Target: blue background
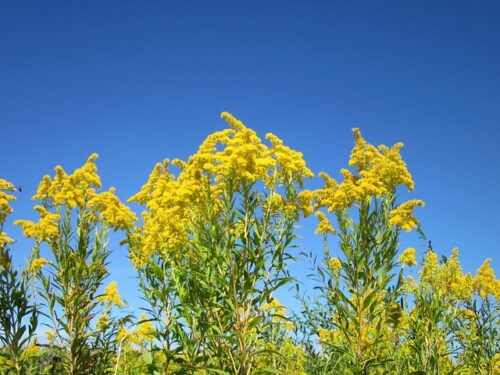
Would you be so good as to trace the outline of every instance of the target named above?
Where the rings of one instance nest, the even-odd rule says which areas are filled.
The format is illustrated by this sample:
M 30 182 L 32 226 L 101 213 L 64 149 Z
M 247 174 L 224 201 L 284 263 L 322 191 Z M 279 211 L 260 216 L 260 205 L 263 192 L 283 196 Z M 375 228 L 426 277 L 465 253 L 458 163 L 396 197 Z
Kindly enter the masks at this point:
M 166 157 L 187 159 L 210 132 L 226 127 L 218 114 L 228 110 L 262 135 L 270 131 L 283 138 L 286 144 L 303 152 L 308 165 L 316 173 L 323 170 L 338 178 L 338 170 L 346 166 L 353 141 L 351 127 L 360 127 L 366 139 L 374 144 L 404 142 L 403 155 L 417 184 L 413 197 L 425 200 L 428 206 L 416 212 L 438 253 L 449 255 L 453 247 L 459 247 L 464 271 L 475 272 L 485 258 L 494 257 L 493 268 L 499 273 L 499 181 L 500 63 L 500 3 L 496 1 L 252 1 L 244 2 L 198 1 L 1 1 L 0 6 L 0 176 L 24 188 L 14 205 L 15 213 L 10 219 L 36 219 L 31 199 L 41 178 L 60 163 L 68 172 L 80 166 L 93 151 L 101 154 L 97 162 L 104 189 L 114 185 L 123 201 L 135 193 L 146 180 L 154 164 Z M 120 236 L 113 236 L 112 279 L 118 280 L 122 294 L 135 308 L 140 304 L 126 250 L 117 246 Z M 302 222 L 300 246 L 321 255 L 321 241 L 314 236 L 315 218 Z M 7 233 L 20 240 L 13 247 L 16 264 L 23 265 L 30 251 L 30 241 L 21 239 L 19 228 L 7 226 Z M 414 236 L 405 236 L 404 241 L 416 246 L 421 256 L 426 246 Z M 303 278 L 303 265 L 291 267 Z M 308 183 L 309 189 L 319 186 L 319 178 Z

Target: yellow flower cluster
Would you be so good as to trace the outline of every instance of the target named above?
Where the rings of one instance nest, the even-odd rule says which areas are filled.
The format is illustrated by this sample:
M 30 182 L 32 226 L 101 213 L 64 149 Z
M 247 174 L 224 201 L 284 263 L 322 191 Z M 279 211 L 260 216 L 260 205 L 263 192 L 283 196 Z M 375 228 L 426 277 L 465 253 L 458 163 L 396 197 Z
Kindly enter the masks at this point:
M 147 321 L 147 317 L 142 313 L 140 319 L 141 321 L 136 329 L 130 332 L 124 327 L 121 327 L 117 335 L 117 341 L 124 341 L 130 344 L 141 345 L 147 342 L 152 342 L 154 339 L 154 334 L 156 330 L 153 324 L 149 321 Z
M 269 369 L 273 369 L 275 373 L 294 375 L 308 375 L 304 370 L 304 366 L 306 362 L 306 355 L 304 347 L 301 345 L 296 345 L 290 337 L 285 337 L 284 340 L 280 340 L 277 342 L 265 342 L 256 358 L 254 366 L 254 372 L 257 373 L 270 372 Z
M 468 300 L 472 297 L 473 287 L 473 279 L 471 274 L 463 274 L 458 257 L 458 249 L 454 248 L 451 255 L 444 264 L 440 265 L 436 252 L 428 251 L 424 257 L 423 266 L 420 272 L 420 276 L 422 283 L 431 287 L 435 293 L 439 293 L 443 296 L 447 296 L 453 300 Z
M 348 209 L 356 202 L 360 202 L 367 197 L 379 197 L 394 192 L 397 186 L 402 185 L 407 186 L 409 190 L 413 190 L 414 184 L 411 176 L 400 154 L 402 143 L 395 144 L 392 148 L 382 145 L 375 147 L 364 140 L 358 128 L 353 129 L 355 138 L 355 144 L 351 154 L 349 165 L 357 168 L 357 175 L 346 169 L 341 170 L 343 180 L 340 184 L 326 173 L 320 174 L 324 181 L 324 187 L 316 191 L 317 207 L 327 207 L 329 212 Z
M 315 191 L 316 207 L 327 207 L 329 212 L 335 212 L 345 210 L 357 202 L 361 202 L 370 197 L 380 197 L 394 192 L 398 185 L 404 185 L 411 191 L 414 187 L 414 183 L 405 163 L 401 157 L 400 151 L 403 146 L 403 143 L 396 143 L 392 148 L 382 145 L 376 147 L 365 141 L 357 127 L 354 131 L 355 142 L 348 165 L 357 168 L 357 174 L 345 169 L 340 170 L 344 181 L 339 183 L 323 171 L 320 175 L 324 182 L 323 188 Z M 418 206 L 423 206 L 424 202 L 417 200 L 412 200 L 398 206 L 391 214 L 390 223 L 409 231 L 419 223 L 413 215 L 413 207 Z
M 333 272 L 340 270 L 342 268 L 342 264 L 339 258 L 335 257 L 333 257 L 330 259 L 329 266 L 330 270 Z
M 483 298 L 485 298 L 489 295 L 493 295 L 500 302 L 500 280 L 497 279 L 491 266 L 491 259 L 486 259 L 477 271 L 476 276 L 474 279 L 474 288 L 477 293 Z
M 408 247 L 410 248 L 405 249 L 398 259 L 398 262 L 405 264 L 403 265 L 413 266 L 418 264 L 418 263 L 415 258 L 416 254 L 416 249 L 412 247 Z
M 286 308 L 283 306 L 281 304 L 276 298 L 273 298 L 270 302 L 265 304 L 260 307 L 260 310 L 264 312 L 270 311 L 277 315 L 284 316 L 285 316 L 286 312 Z
M 13 223 L 22 227 L 24 236 L 35 239 L 39 241 L 43 241 L 50 242 L 56 240 L 59 236 L 59 229 L 60 215 L 57 213 L 51 213 L 44 207 L 37 204 L 34 208 L 39 214 L 39 220 L 37 223 L 27 220 L 17 220 Z
M 14 191 L 16 190 L 13 184 L 3 179 L 0 179 L 0 224 L 4 222 L 7 216 L 13 212 L 13 210 L 9 202 L 15 200 L 15 196 L 7 193 L 9 191 Z
M 101 182 L 97 172 L 95 161 L 98 157 L 97 153 L 92 153 L 83 166 L 75 170 L 73 174 L 68 175 L 60 165 L 55 168 L 56 173 L 53 180 L 47 175 L 45 175 L 39 185 L 37 192 L 32 199 L 44 201 L 55 206 L 65 206 L 69 208 L 74 208 L 76 207 L 85 208 L 88 201 L 96 194 L 95 189 L 101 188 Z
M 35 339 L 27 346 L 23 355 L 27 358 L 39 357 L 42 353 L 39 346 L 36 344 L 38 344 L 38 340 L 35 336 Z
M 0 247 L 1 247 L 5 244 L 11 244 L 15 241 L 12 238 L 8 237 L 6 233 L 2 231 L 0 231 Z
M 229 123 L 230 128 L 209 135 L 194 155 L 190 156 L 187 162 L 173 160 L 171 164 L 181 170 L 177 177 L 170 172 L 168 160 L 157 164 L 151 173 L 147 182 L 138 193 L 131 197 L 128 201 L 146 205 L 146 209 L 142 214 L 143 226 L 130 236 L 129 241 L 131 250 L 130 257 L 136 267 L 141 268 L 153 254 L 168 254 L 172 256 L 186 255 L 182 250 L 188 241 L 188 233 L 190 221 L 200 203 L 207 198 L 217 207 L 220 196 L 225 186 L 231 186 L 235 189 L 244 184 L 252 184 L 262 180 L 269 188 L 277 183 L 286 184 L 302 184 L 304 177 L 313 177 L 312 172 L 307 168 L 301 153 L 295 151 L 285 146 L 279 138 L 271 134 L 265 135 L 271 144 L 270 147 L 264 144 L 254 131 L 225 111 L 221 116 Z M 306 215 L 312 211 L 312 196 L 307 194 L 299 195 L 294 202 L 287 202 L 285 198 L 276 194 L 270 202 L 273 213 L 283 212 L 288 215 L 295 215 L 300 209 Z
M 101 301 L 106 303 L 110 303 L 114 304 L 119 307 L 124 307 L 125 305 L 120 296 L 118 290 L 117 283 L 116 281 L 112 281 L 105 289 L 103 294 L 96 299 L 99 301 Z
M 276 167 L 279 175 L 279 181 L 283 184 L 297 182 L 302 186 L 304 177 L 313 177 L 313 173 L 307 167 L 302 153 L 291 149 L 288 147 L 283 145 L 283 141 L 273 134 L 267 133 L 265 138 L 271 142 L 272 146 L 266 153 L 275 161 L 270 166 Z
M 417 226 L 419 222 L 413 215 L 413 211 L 416 206 L 422 207 L 425 205 L 423 201 L 419 200 L 410 200 L 399 205 L 393 210 L 391 211 L 389 219 L 389 224 L 397 226 L 407 231 L 411 231 L 411 229 Z
M 5 244 L 10 244 L 14 242 L 6 233 L 1 230 L 5 221 L 7 216 L 13 212 L 13 210 L 9 202 L 15 200 L 15 196 L 6 192 L 10 191 L 14 191 L 16 190 L 13 184 L 3 179 L 0 179 L 0 249 L 2 249 Z
M 35 273 L 42 269 L 46 264 L 50 263 L 50 261 L 44 258 L 35 258 L 37 259 L 33 259 L 30 264 L 26 271 L 28 273 Z
M 314 196 L 314 192 L 309 190 L 302 190 L 298 195 L 298 203 L 300 211 L 302 212 L 305 217 L 309 216 L 314 210 L 313 203 Z
M 113 229 L 127 229 L 137 220 L 135 214 L 125 205 L 121 203 L 115 193 L 115 188 L 113 187 L 108 191 L 97 194 L 89 201 L 88 206 L 91 210 L 97 214 L 102 222 L 108 223 Z
M 334 346 L 339 345 L 344 341 L 344 337 L 340 331 L 336 329 L 332 329 L 328 330 L 324 328 L 319 328 L 318 331 L 318 335 L 319 343 L 325 346 Z
M 318 219 L 318 225 L 316 230 L 316 234 L 320 234 L 327 235 L 328 233 L 335 234 L 335 231 L 333 227 L 328 219 L 324 213 L 320 211 L 316 211 L 315 215 Z
M 364 189 L 368 190 L 370 195 L 383 195 L 401 185 L 407 186 L 410 191 L 414 189 L 414 183 L 405 163 L 401 158 L 400 151 L 403 146 L 403 143 L 397 143 L 391 148 L 381 145 L 377 148 L 367 143 L 363 138 L 359 129 L 353 129 L 355 137 L 355 145 L 351 153 L 349 164 L 351 167 L 356 166 L 359 173 L 363 180 Z
M 45 175 L 39 185 L 37 192 L 32 199 L 41 200 L 43 205 L 38 205 L 34 207 L 40 217 L 38 223 L 26 220 L 17 220 L 14 224 L 22 226 L 24 235 L 42 241 L 50 242 L 58 238 L 59 232 L 60 215 L 63 209 L 70 210 L 77 207 L 82 211 L 89 211 L 95 219 L 107 224 L 114 229 L 124 229 L 132 226 L 137 219 L 134 213 L 116 197 L 114 187 L 107 192 L 96 193 L 96 189 L 102 187 L 95 162 L 98 156 L 94 152 L 83 166 L 75 170 L 73 174 L 69 175 L 59 166 L 55 167 L 56 172 L 53 181 L 50 176 Z
M 96 326 L 97 330 L 102 331 L 103 331 L 108 328 L 110 324 L 108 315 L 104 313 L 100 315 L 96 323 Z

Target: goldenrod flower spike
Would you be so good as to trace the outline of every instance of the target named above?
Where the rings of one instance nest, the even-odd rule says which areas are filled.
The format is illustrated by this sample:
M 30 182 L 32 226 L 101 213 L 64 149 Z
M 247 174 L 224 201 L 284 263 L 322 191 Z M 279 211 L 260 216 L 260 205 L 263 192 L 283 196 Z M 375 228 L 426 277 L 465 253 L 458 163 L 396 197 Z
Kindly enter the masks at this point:
M 318 219 L 318 226 L 316 230 L 316 234 L 320 234 L 327 235 L 328 233 L 335 234 L 336 232 L 324 213 L 320 211 L 316 211 L 315 215 Z
M 50 263 L 50 261 L 44 258 L 37 258 L 32 260 L 26 272 L 31 273 L 36 273 L 43 268 L 46 264 Z
M 180 168 L 180 173 L 176 176 L 168 171 L 168 162 L 156 165 L 151 173 L 147 182 L 140 191 L 128 200 L 147 206 L 142 216 L 143 225 L 127 238 L 131 245 L 130 257 L 136 269 L 143 267 L 151 256 L 159 254 L 177 257 L 190 255 L 180 251 L 189 241 L 189 226 L 196 213 L 196 207 L 206 199 L 208 189 L 216 211 L 220 209 L 220 198 L 225 188 L 229 185 L 237 189 L 242 186 L 262 182 L 269 188 L 282 184 L 293 184 L 302 185 L 304 178 L 313 175 L 306 165 L 301 153 L 288 148 L 277 136 L 270 134 L 265 135 L 271 146 L 267 145 L 257 136 L 256 132 L 227 112 L 223 112 L 221 116 L 229 124 L 229 128 L 214 132 L 205 139 L 196 153 L 190 156 L 186 162 L 175 160 L 172 164 Z M 294 202 L 287 202 L 276 195 L 274 201 L 268 201 L 268 207 L 273 214 L 283 213 L 288 216 L 294 217 L 301 213 L 307 216 L 312 212 L 312 194 L 301 193 Z
M 333 257 L 330 259 L 329 266 L 331 271 L 334 272 L 339 270 L 342 268 L 342 264 L 339 258 L 335 257 Z
M 410 248 L 405 249 L 398 259 L 398 262 L 408 266 L 414 266 L 418 264 L 418 263 L 415 258 L 416 254 L 416 249 L 412 247 L 408 247 Z
M 413 215 L 413 211 L 416 206 L 422 207 L 426 204 L 420 200 L 410 200 L 401 204 L 391 211 L 388 223 L 402 228 L 403 229 L 408 232 L 418 225 L 418 220 Z
M 474 288 L 479 295 L 483 298 L 487 298 L 488 295 L 492 295 L 500 302 L 500 280 L 497 280 L 493 269 L 491 266 L 491 259 L 486 259 L 477 271 L 476 275 L 473 282 Z
M 99 301 L 106 302 L 114 304 L 119 307 L 124 307 L 125 305 L 120 296 L 118 290 L 117 283 L 116 281 L 112 281 L 105 289 L 103 295 L 99 297 L 98 298 Z

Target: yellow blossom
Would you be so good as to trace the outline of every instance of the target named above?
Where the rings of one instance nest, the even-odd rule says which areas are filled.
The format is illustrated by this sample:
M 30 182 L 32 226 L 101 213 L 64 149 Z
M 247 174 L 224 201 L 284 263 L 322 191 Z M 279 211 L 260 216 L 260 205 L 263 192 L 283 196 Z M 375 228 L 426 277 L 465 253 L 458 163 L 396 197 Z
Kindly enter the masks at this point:
M 348 166 L 357 167 L 357 174 L 345 169 L 340 170 L 344 180 L 340 184 L 325 173 L 319 173 L 325 182 L 324 187 L 316 191 L 318 207 L 327 207 L 330 212 L 345 210 L 357 202 L 361 202 L 368 197 L 380 197 L 394 192 L 397 186 L 402 185 L 407 186 L 409 190 L 413 190 L 414 184 L 411 176 L 400 154 L 402 143 L 395 144 L 392 148 L 382 145 L 376 147 L 366 142 L 361 135 L 358 128 L 354 129 L 355 143 Z
M 398 262 L 402 263 L 409 266 L 413 266 L 418 264 L 415 258 L 416 253 L 416 249 L 412 247 L 408 247 L 410 248 L 405 249 L 398 259 Z
M 3 179 L 0 179 L 0 226 L 3 224 L 7 216 L 13 212 L 13 210 L 9 202 L 15 200 L 15 196 L 6 192 L 9 191 L 17 191 L 13 184 Z
M 99 331 L 103 331 L 107 328 L 109 327 L 109 318 L 107 314 L 101 314 L 98 319 L 96 323 L 96 327 Z
M 12 265 L 12 260 L 10 256 L 9 252 L 4 249 L 0 247 L 0 272 L 6 272 L 11 269 Z
M 4 232 L 0 232 L 0 247 L 1 247 L 5 244 L 11 244 L 15 241 L 12 238 L 8 237 L 6 233 Z
M 280 302 L 275 298 L 273 298 L 270 302 L 265 304 L 260 307 L 260 310 L 264 312 L 271 311 L 277 315 L 284 316 L 285 316 L 286 312 L 286 308 L 282 306 Z
M 413 215 L 413 209 L 417 206 L 423 207 L 425 205 L 423 201 L 419 200 L 410 200 L 399 205 L 393 210 L 391 211 L 388 223 L 391 225 L 395 225 L 407 231 L 412 231 L 410 230 L 418 225 L 418 221 Z
M 315 233 L 320 234 L 327 235 L 328 233 L 335 234 L 335 231 L 333 227 L 329 221 L 324 213 L 320 211 L 316 211 L 315 215 L 318 219 L 318 226 Z
M 125 327 L 121 326 L 117 334 L 116 338 L 118 342 L 127 340 L 130 337 L 130 333 Z
M 299 193 L 298 196 L 299 207 L 305 217 L 309 216 L 313 211 L 313 206 L 312 201 L 313 203 L 314 194 L 312 191 L 308 190 L 304 190 Z
M 40 349 L 37 345 L 37 339 L 35 336 L 35 339 L 27 346 L 25 350 L 24 355 L 26 358 L 30 358 L 38 356 L 41 354 L 41 350 Z
M 465 309 L 461 310 L 461 313 L 464 318 L 471 320 L 475 320 L 477 319 L 477 315 L 475 311 L 468 309 Z
M 142 313 L 140 317 L 141 322 L 139 323 L 138 328 L 133 331 L 132 334 L 135 338 L 135 342 L 139 344 L 144 342 L 153 341 L 154 337 L 155 328 L 151 321 L 148 321 L 146 316 Z
M 440 265 L 436 252 L 428 251 L 424 257 L 423 266 L 420 272 L 420 276 L 422 283 L 432 288 L 434 292 L 439 294 L 452 300 L 468 300 L 472 297 L 473 281 L 471 274 L 463 274 L 458 258 L 458 249 L 454 248 L 452 254 L 444 264 Z
M 37 258 L 32 260 L 27 270 L 28 273 L 35 273 L 39 271 L 41 269 L 47 264 L 50 263 L 49 260 L 48 260 L 44 258 Z
M 134 213 L 116 197 L 114 188 L 110 188 L 109 192 L 102 192 L 96 195 L 89 201 L 88 206 L 94 211 L 95 211 L 102 221 L 107 223 L 114 229 L 125 229 L 131 227 L 137 219 Z
M 34 200 L 37 199 L 44 201 L 49 201 L 56 206 L 65 206 L 71 209 L 77 207 L 83 209 L 87 203 L 95 194 L 95 189 L 99 189 L 101 185 L 100 179 L 97 173 L 97 168 L 94 161 L 99 157 L 96 153 L 92 153 L 88 158 L 86 163 L 81 167 L 77 169 L 69 176 L 60 165 L 55 168 L 56 173 L 52 181 L 49 176 L 44 176 L 39 185 L 37 192 L 33 197 Z
M 301 185 L 304 177 L 311 177 L 312 173 L 306 166 L 302 154 L 289 148 L 275 135 L 269 134 L 265 137 L 272 145 L 265 145 L 254 131 L 225 111 L 221 117 L 227 121 L 229 128 L 209 135 L 201 145 L 196 153 L 190 156 L 186 162 L 176 160 L 171 163 L 180 169 L 180 173 L 176 176 L 170 172 L 168 159 L 155 166 L 148 179 L 139 192 L 130 198 L 128 202 L 136 202 L 146 206 L 142 216 L 142 226 L 129 236 L 130 256 L 136 268 L 141 268 L 154 255 L 168 255 L 174 257 L 186 257 L 190 255 L 186 250 L 189 239 L 189 231 L 192 220 L 198 214 L 197 207 L 206 200 L 208 191 L 215 211 L 219 208 L 222 193 L 227 186 L 237 187 L 246 184 L 264 182 L 266 188 L 270 188 L 277 184 L 294 183 Z M 305 193 L 291 199 L 275 194 L 270 194 L 263 206 L 270 205 L 274 214 L 280 211 L 286 216 L 295 218 L 301 210 L 306 216 L 310 211 L 311 194 Z
M 334 272 L 341 269 L 342 267 L 342 263 L 339 258 L 335 257 L 333 257 L 330 259 L 329 266 L 331 271 Z
M 124 307 L 125 303 L 122 301 L 118 291 L 117 283 L 116 281 L 112 281 L 105 289 L 103 295 L 102 295 L 98 297 L 98 301 L 109 302 L 107 303 L 112 303 L 119 307 Z
M 53 241 L 59 237 L 59 228 L 60 214 L 49 212 L 45 207 L 38 205 L 33 208 L 39 213 L 40 218 L 38 223 L 27 220 L 18 220 L 14 221 L 14 225 L 19 225 L 22 227 L 24 236 L 41 241 Z
M 155 327 L 147 318 L 144 314 L 141 314 L 140 321 L 137 328 L 129 332 L 125 327 L 121 326 L 117 335 L 117 341 L 127 341 L 129 344 L 142 345 L 146 342 L 152 342 L 154 339 Z
M 486 298 L 490 294 L 494 296 L 498 300 L 500 300 L 500 282 L 496 278 L 493 268 L 491 266 L 491 259 L 486 259 L 477 271 L 477 273 L 474 279 L 473 284 L 475 290 L 482 298 Z
M 283 209 L 286 204 L 286 202 L 282 195 L 279 195 L 281 194 L 275 192 L 272 192 L 267 196 L 266 201 L 264 207 L 269 210 L 271 211 L 272 215 L 277 216 Z
M 38 187 L 37 193 L 33 196 L 33 200 L 41 200 L 41 204 L 33 207 L 39 214 L 40 218 L 38 222 L 26 220 L 18 220 L 13 223 L 22 226 L 24 235 L 38 241 L 53 242 L 60 236 L 60 229 L 61 213 L 77 208 L 82 212 L 89 213 L 91 218 L 96 222 L 100 220 L 106 223 L 115 230 L 129 228 L 137 220 L 134 213 L 115 196 L 115 191 L 113 187 L 107 192 L 97 193 L 96 189 L 101 189 L 101 183 L 95 163 L 98 155 L 94 153 L 89 156 L 86 163 L 71 174 L 67 174 L 60 165 L 55 168 L 55 174 L 53 180 L 49 175 L 44 176 Z

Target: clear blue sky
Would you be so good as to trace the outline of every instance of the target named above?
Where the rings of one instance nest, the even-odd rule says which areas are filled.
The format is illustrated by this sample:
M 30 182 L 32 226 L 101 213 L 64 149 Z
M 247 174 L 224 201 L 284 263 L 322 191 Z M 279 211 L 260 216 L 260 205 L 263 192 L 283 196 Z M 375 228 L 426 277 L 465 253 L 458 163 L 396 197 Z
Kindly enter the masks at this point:
M 415 197 L 427 201 L 427 208 L 417 211 L 425 230 L 438 252 L 448 255 L 454 246 L 460 247 L 464 270 L 474 272 L 486 257 L 494 258 L 493 267 L 500 273 L 499 241 L 500 183 L 499 177 L 500 73 L 500 3 L 496 1 L 246 1 L 4 1 L 0 3 L 0 176 L 22 186 L 12 218 L 35 218 L 30 200 L 43 174 L 52 174 L 54 166 L 60 163 L 68 172 L 81 165 L 90 153 L 99 152 L 98 167 L 105 188 L 116 186 L 118 195 L 124 200 L 141 188 L 155 162 L 167 157 L 185 158 L 195 151 L 206 135 L 225 126 L 219 115 L 222 110 L 230 111 L 263 136 L 269 130 L 283 138 L 288 145 L 303 152 L 308 163 L 315 172 L 324 170 L 335 176 L 346 164 L 353 141 L 350 129 L 357 125 L 372 144 L 405 142 L 403 153 L 416 182 Z M 128 301 L 135 301 L 125 247 L 113 253 L 111 269 Z M 304 246 L 320 254 L 319 241 L 312 240 L 314 223 L 304 223 Z M 29 242 L 20 240 L 14 247 L 15 259 L 20 265 L 29 253 Z M 10 234 L 19 237 L 19 229 L 7 228 Z M 307 186 L 318 186 L 316 180 Z

